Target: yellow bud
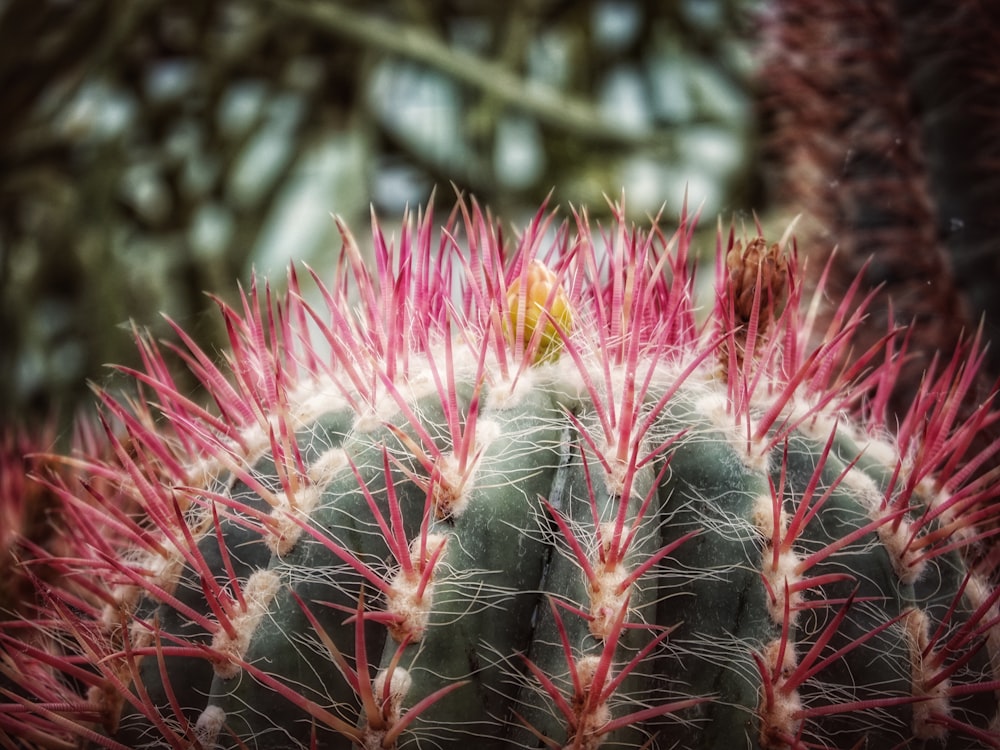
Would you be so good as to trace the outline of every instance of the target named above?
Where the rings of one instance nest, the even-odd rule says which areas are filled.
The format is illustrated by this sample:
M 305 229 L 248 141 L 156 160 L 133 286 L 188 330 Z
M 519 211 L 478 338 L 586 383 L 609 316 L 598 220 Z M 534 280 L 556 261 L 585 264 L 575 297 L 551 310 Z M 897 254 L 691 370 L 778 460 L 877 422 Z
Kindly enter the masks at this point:
M 532 364 L 557 360 L 563 343 L 559 329 L 568 334 L 572 324 L 572 314 L 568 298 L 562 286 L 557 284 L 557 276 L 539 260 L 533 260 L 528 267 L 526 277 L 527 286 L 525 311 L 523 323 L 523 340 L 525 347 L 529 346 L 541 321 L 542 327 Z M 517 339 L 520 324 L 519 315 L 521 277 L 519 276 L 506 291 L 510 320 L 506 332 L 512 346 Z M 548 304 L 548 316 L 544 312 Z

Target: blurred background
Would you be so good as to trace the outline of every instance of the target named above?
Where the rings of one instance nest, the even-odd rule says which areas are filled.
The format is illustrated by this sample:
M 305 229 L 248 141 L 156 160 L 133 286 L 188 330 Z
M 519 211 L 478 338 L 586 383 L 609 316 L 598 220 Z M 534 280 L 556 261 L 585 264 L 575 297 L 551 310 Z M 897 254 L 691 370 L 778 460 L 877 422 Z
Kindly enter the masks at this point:
M 627 207 L 639 223 L 665 203 L 669 221 L 679 212 L 685 190 L 710 220 L 766 209 L 757 159 L 750 0 L 511 0 L 381 0 L 377 2 L 276 0 L 0 0 L 0 423 L 66 419 L 92 399 L 87 382 L 109 383 L 108 363 L 136 364 L 131 326 L 170 336 L 159 312 L 169 314 L 211 351 L 224 346 L 224 334 L 207 291 L 231 301 L 255 271 L 280 286 L 290 259 L 322 268 L 333 261 L 340 244 L 330 214 L 341 215 L 364 236 L 372 207 L 389 224 L 436 192 L 437 215 L 444 215 L 459 191 L 475 197 L 516 227 L 552 192 L 552 206 L 587 205 L 596 218 L 625 187 Z

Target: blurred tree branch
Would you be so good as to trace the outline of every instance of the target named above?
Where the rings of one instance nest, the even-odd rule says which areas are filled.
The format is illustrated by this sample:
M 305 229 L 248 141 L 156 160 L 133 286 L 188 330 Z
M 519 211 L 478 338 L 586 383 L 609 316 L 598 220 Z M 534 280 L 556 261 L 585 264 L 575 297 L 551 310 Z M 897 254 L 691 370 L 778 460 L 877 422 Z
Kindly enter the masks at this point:
M 674 140 L 672 130 L 659 129 L 648 132 L 635 132 L 607 122 L 603 114 L 588 100 L 580 98 L 540 82 L 523 78 L 501 63 L 491 61 L 445 43 L 415 25 L 402 25 L 383 20 L 374 14 L 360 13 L 338 2 L 308 2 L 304 0 L 263 0 L 269 5 L 293 18 L 310 22 L 328 33 L 350 39 L 362 45 L 385 53 L 402 56 L 435 69 L 457 81 L 478 89 L 513 109 L 525 113 L 558 130 L 568 137 L 628 148 L 651 146 L 670 148 Z

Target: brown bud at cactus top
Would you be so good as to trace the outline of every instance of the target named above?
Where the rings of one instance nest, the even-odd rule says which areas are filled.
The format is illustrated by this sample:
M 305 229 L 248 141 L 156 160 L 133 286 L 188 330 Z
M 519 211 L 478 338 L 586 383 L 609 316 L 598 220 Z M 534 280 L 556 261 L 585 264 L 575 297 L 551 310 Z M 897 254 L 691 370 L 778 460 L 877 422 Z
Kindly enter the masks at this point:
M 721 318 L 729 329 L 724 331 L 732 343 L 720 351 L 720 360 L 724 370 L 734 365 L 742 370 L 747 359 L 752 360 L 769 337 L 769 333 L 784 311 L 789 298 L 792 274 L 788 258 L 776 242 L 769 247 L 763 237 L 757 236 L 745 246 L 737 238 L 726 254 L 724 274 L 721 280 L 722 304 L 725 309 Z
M 757 237 L 748 243 L 746 249 L 738 239 L 725 257 L 731 294 L 737 321 L 747 325 L 756 316 L 759 320 L 759 332 L 765 332 L 773 320 L 780 316 L 788 299 L 789 271 L 787 258 L 776 243 L 768 247 L 764 237 Z

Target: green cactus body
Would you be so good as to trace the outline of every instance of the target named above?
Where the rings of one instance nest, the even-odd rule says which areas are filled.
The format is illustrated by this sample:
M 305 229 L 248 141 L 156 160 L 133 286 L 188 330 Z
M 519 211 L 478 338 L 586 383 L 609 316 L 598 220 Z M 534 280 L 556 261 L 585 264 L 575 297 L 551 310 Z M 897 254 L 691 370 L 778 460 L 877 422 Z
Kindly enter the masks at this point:
M 841 370 L 838 363 L 861 316 L 844 301 L 840 326 L 808 349 L 813 333 L 797 281 L 794 255 L 720 236 L 716 296 L 709 322 L 697 326 L 687 255 L 693 225 L 684 216 L 673 237 L 628 228 L 621 217 L 601 235 L 592 234 L 585 216 L 547 236 L 548 219 L 540 212 L 508 258 L 497 233 L 473 205 L 432 245 L 430 216 L 405 229 L 396 251 L 375 231 L 376 272 L 370 275 L 345 229 L 345 259 L 319 305 L 305 303 L 293 272 L 287 302 L 261 305 L 253 288 L 240 315 L 224 307 L 234 346 L 226 373 L 192 347 L 185 357 L 217 404 L 211 413 L 176 391 L 155 345 L 142 341 L 148 369 L 137 376 L 144 396 L 125 407 L 103 397 L 121 429 L 109 429 L 116 459 L 89 464 L 145 510 L 145 519 L 116 512 L 110 492 L 80 504 L 76 487 L 59 488 L 78 529 L 76 557 L 63 559 L 67 587 L 48 592 L 48 613 L 38 621 L 63 656 L 20 655 L 9 632 L 2 632 L 8 674 L 28 660 L 52 673 L 44 685 L 4 691 L 0 730 L 35 742 L 76 737 L 93 747 L 257 748 L 536 747 L 777 748 L 974 748 L 999 745 L 1000 613 L 986 563 L 993 516 L 992 451 L 970 453 L 971 433 L 996 417 L 984 404 L 964 425 L 955 416 L 976 364 L 956 361 L 934 374 L 893 438 L 880 411 L 894 373 L 892 352 L 875 352 L 872 369 Z

